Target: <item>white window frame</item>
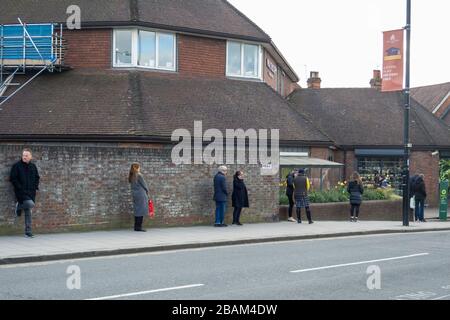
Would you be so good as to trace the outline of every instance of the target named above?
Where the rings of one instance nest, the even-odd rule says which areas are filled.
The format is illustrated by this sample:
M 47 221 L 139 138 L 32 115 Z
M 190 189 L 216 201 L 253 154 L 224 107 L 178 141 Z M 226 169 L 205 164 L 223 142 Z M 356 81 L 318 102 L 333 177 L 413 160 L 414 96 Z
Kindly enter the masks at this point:
M 113 31 L 113 68 L 139 68 L 155 70 L 170 71 L 177 71 L 177 38 L 175 33 L 154 30 L 150 30 L 141 28 L 115 28 Z M 138 64 L 139 48 L 139 31 L 146 31 L 155 33 L 155 42 L 156 40 L 155 48 L 156 52 L 155 57 L 155 67 L 142 66 Z M 116 31 L 132 31 L 132 64 L 116 64 Z M 169 35 L 173 36 L 173 68 L 169 68 L 159 67 L 159 39 L 160 35 Z
M 227 40 L 226 51 L 226 76 L 229 77 L 237 78 L 254 79 L 261 80 L 262 82 L 263 57 L 263 53 L 262 46 L 258 44 L 249 42 L 245 42 L 232 40 Z M 244 73 L 244 46 L 245 44 L 250 45 L 257 46 L 258 50 L 257 75 L 255 76 L 246 76 Z M 241 51 L 241 67 L 240 69 L 241 71 L 239 75 L 235 74 L 230 74 L 228 67 L 229 58 L 228 54 L 229 50 L 229 44 L 232 43 L 236 43 L 240 45 Z

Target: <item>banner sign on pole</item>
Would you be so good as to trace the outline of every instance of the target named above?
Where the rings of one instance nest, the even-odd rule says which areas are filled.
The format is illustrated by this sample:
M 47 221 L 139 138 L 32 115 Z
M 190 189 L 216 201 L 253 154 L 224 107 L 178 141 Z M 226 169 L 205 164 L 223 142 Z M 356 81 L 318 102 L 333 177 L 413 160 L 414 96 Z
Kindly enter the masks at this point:
M 383 32 L 383 64 L 382 87 L 382 92 L 391 91 L 399 91 L 403 90 L 404 66 L 403 60 L 404 56 L 404 33 L 403 29 Z

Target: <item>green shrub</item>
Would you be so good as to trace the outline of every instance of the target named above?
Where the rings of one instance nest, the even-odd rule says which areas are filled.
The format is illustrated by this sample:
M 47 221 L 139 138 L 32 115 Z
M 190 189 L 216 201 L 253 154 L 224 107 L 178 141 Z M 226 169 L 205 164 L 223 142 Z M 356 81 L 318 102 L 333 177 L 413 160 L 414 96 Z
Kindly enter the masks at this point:
M 311 203 L 323 203 L 344 202 L 348 202 L 350 196 L 344 187 L 340 187 L 331 190 L 321 191 L 311 191 L 309 194 L 309 199 Z M 380 200 L 394 200 L 399 199 L 402 197 L 395 194 L 395 190 L 390 188 L 384 189 L 377 189 L 365 188 L 363 195 L 363 201 Z M 280 188 L 279 199 L 280 205 L 288 205 L 289 203 L 288 199 L 285 193 L 285 188 Z
M 311 203 L 325 203 L 325 196 L 320 192 L 316 192 L 314 191 L 309 194 L 309 199 Z
M 286 194 L 280 194 L 279 199 L 279 204 L 282 205 L 289 205 L 289 200 Z

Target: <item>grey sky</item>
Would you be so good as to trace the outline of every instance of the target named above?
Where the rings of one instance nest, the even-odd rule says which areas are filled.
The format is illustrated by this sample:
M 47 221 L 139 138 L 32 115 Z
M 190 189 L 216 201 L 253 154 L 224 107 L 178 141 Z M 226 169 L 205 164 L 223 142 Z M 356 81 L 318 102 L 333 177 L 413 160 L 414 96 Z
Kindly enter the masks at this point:
M 309 75 L 309 71 L 319 71 L 323 87 L 368 87 L 373 69 L 382 69 L 382 32 L 402 28 L 406 25 L 406 0 L 380 0 L 374 1 L 360 0 L 228 0 L 263 29 L 272 39 L 301 79 L 300 84 L 305 87 L 305 74 Z M 411 86 L 428 85 L 450 81 L 450 27 L 449 22 L 450 0 L 412 0 L 411 78 Z

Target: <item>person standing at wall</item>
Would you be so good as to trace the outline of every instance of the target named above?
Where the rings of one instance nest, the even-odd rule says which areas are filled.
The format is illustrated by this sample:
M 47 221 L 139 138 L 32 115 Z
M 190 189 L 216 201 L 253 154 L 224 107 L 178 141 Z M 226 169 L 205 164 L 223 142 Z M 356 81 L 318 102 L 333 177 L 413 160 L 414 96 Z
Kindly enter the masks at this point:
M 239 226 L 242 226 L 240 219 L 242 208 L 249 208 L 248 192 L 246 186 L 244 182 L 244 173 L 241 171 L 237 171 L 234 176 L 233 181 L 232 206 L 234 207 L 233 216 L 233 220 L 232 224 L 235 224 Z
M 350 215 L 351 215 L 350 220 L 352 222 L 356 222 L 358 221 L 360 206 L 362 202 L 362 195 L 364 191 L 362 181 L 358 172 L 354 172 L 352 175 L 351 180 L 348 185 L 347 190 L 350 195 L 350 206 L 351 204 Z
M 39 190 L 39 185 L 40 177 L 36 165 L 30 161 L 32 161 L 32 154 L 31 150 L 26 148 L 22 152 L 22 156 L 21 160 L 14 164 L 10 173 L 10 180 L 14 187 L 15 194 L 17 201 L 15 208 L 16 217 L 20 217 L 22 210 L 25 212 L 25 236 L 29 238 L 33 238 L 32 229 L 32 210 L 35 206 L 36 191 Z
M 215 222 L 214 227 L 228 227 L 224 222 L 228 194 L 227 189 L 226 181 L 227 167 L 225 166 L 221 166 L 218 168 L 218 172 L 215 176 L 213 181 L 214 185 L 214 195 L 213 199 L 216 203 Z
M 134 231 L 147 232 L 142 227 L 144 216 L 148 215 L 149 211 L 149 196 L 148 198 L 149 189 L 141 173 L 140 169 L 140 165 L 137 163 L 133 163 L 131 166 L 128 180 L 131 185 L 131 190 L 133 202 L 134 214 Z
M 294 192 L 294 185 L 295 171 L 291 171 L 286 177 L 286 184 L 287 182 L 286 189 L 286 194 L 288 198 L 289 202 L 288 217 L 288 221 L 292 222 L 296 222 L 296 220 L 292 217 L 292 213 L 294 205 L 294 198 L 293 200 Z
M 419 174 L 414 183 L 413 192 L 414 192 L 415 202 L 415 220 L 418 221 L 422 222 L 426 222 L 425 218 L 424 217 L 424 208 L 425 200 L 427 196 L 425 183 L 423 174 Z
M 307 217 L 309 224 L 313 223 L 311 216 L 311 213 L 309 205 L 309 201 L 308 192 L 310 188 L 310 183 L 308 178 L 306 177 L 304 169 L 299 169 L 297 175 L 294 180 L 294 193 L 296 204 L 297 222 L 301 224 L 301 208 L 305 208 Z

